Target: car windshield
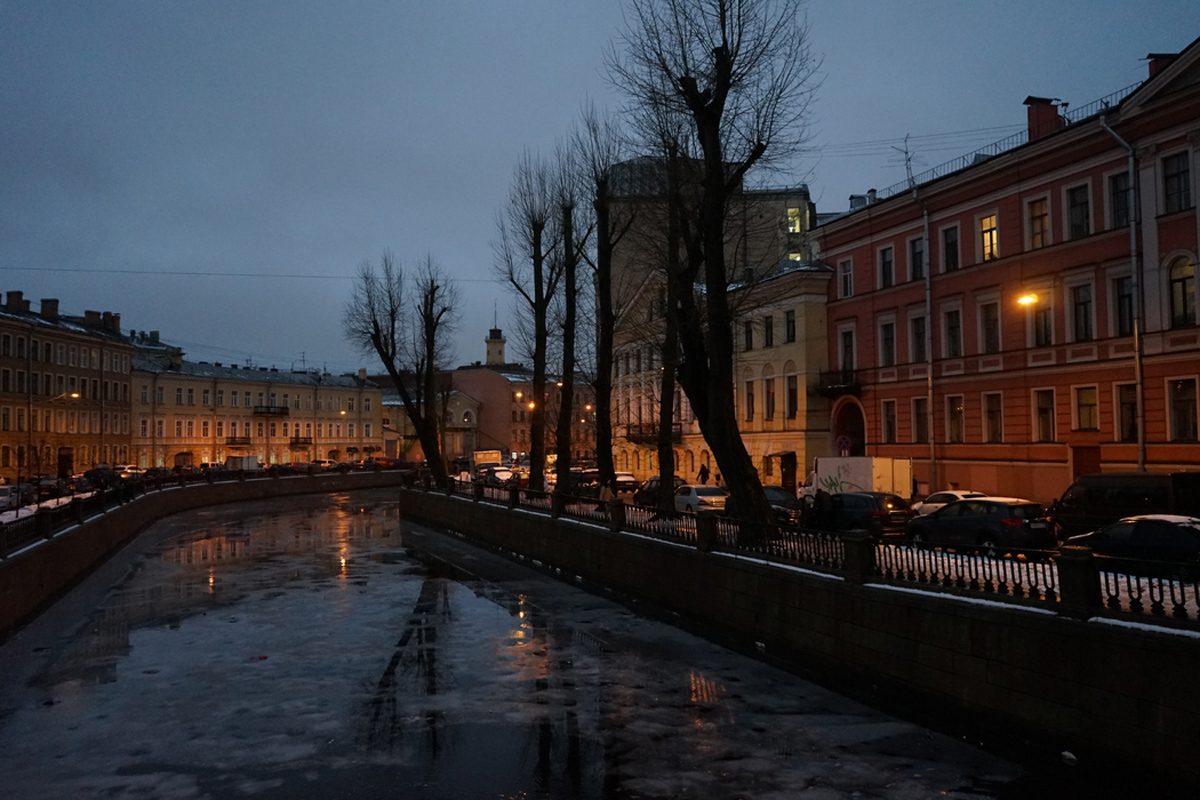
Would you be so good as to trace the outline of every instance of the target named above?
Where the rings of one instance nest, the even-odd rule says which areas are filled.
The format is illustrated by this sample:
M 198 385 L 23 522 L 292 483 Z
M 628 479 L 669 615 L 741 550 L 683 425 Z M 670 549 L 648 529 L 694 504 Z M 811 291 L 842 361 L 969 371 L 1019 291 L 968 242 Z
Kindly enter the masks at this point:
M 1008 513 L 1012 518 L 1021 519 L 1034 519 L 1043 516 L 1044 513 L 1042 505 L 1035 503 L 1029 503 L 1027 504 L 1013 505 L 1008 507 Z
M 764 492 L 768 500 L 774 502 L 785 502 L 794 498 L 788 494 L 785 490 L 780 487 L 774 486 L 763 486 Z
M 695 488 L 695 494 L 698 496 L 723 496 L 727 493 L 724 490 L 717 487 L 701 486 Z

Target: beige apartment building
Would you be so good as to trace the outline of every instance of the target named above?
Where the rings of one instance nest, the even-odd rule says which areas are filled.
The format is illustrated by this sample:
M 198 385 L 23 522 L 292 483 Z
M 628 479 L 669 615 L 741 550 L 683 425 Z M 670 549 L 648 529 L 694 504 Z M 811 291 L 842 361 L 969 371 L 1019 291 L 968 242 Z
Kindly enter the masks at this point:
M 343 463 L 384 454 L 382 391 L 366 377 L 365 369 L 353 375 L 333 375 L 317 370 L 295 371 L 184 361 L 179 351 L 159 344 L 156 333 L 133 336 L 139 351 L 134 361 L 131 452 L 133 462 L 142 467 L 159 466 L 169 467 L 223 461 L 230 456 L 256 456 L 263 465 L 308 462 L 319 458 Z
M 120 316 L 109 312 L 86 311 L 82 317 L 60 314 L 58 299 L 42 299 L 36 313 L 20 291 L 9 291 L 0 307 L 0 476 L 9 483 L 30 482 L 30 478 L 45 475 L 66 477 L 99 465 L 121 462 L 129 457 L 130 435 L 131 360 L 135 352 L 120 331 Z

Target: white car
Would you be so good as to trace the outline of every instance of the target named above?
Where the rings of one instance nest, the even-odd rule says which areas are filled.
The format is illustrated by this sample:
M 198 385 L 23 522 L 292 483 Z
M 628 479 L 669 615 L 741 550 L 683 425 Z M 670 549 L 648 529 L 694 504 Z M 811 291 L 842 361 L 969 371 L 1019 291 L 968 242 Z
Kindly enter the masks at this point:
M 678 488 L 674 496 L 674 507 L 678 511 L 701 513 L 709 513 L 722 512 L 725 508 L 727 498 L 729 494 L 726 490 L 715 486 L 687 484 Z
M 919 516 L 926 515 L 941 508 L 950 503 L 963 499 L 989 497 L 986 493 L 977 492 L 968 490 L 944 490 L 928 496 L 924 501 L 913 504 L 911 509 Z

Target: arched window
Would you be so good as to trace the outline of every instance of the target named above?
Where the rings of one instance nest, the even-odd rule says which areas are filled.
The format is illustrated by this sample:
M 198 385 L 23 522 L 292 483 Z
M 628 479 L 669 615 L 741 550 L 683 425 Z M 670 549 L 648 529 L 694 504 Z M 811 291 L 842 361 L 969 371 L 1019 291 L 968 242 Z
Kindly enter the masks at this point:
M 1196 324 L 1195 303 L 1195 265 L 1190 259 L 1180 258 L 1173 263 L 1169 274 L 1170 320 L 1172 328 L 1191 326 Z

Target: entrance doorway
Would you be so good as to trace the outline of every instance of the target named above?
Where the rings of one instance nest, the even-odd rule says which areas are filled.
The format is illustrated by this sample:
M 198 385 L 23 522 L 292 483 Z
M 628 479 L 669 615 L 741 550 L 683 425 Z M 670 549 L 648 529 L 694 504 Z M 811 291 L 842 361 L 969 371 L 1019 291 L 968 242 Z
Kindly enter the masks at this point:
M 854 402 L 846 402 L 836 413 L 833 434 L 833 451 L 836 455 L 855 456 L 865 456 L 865 423 L 861 408 Z

